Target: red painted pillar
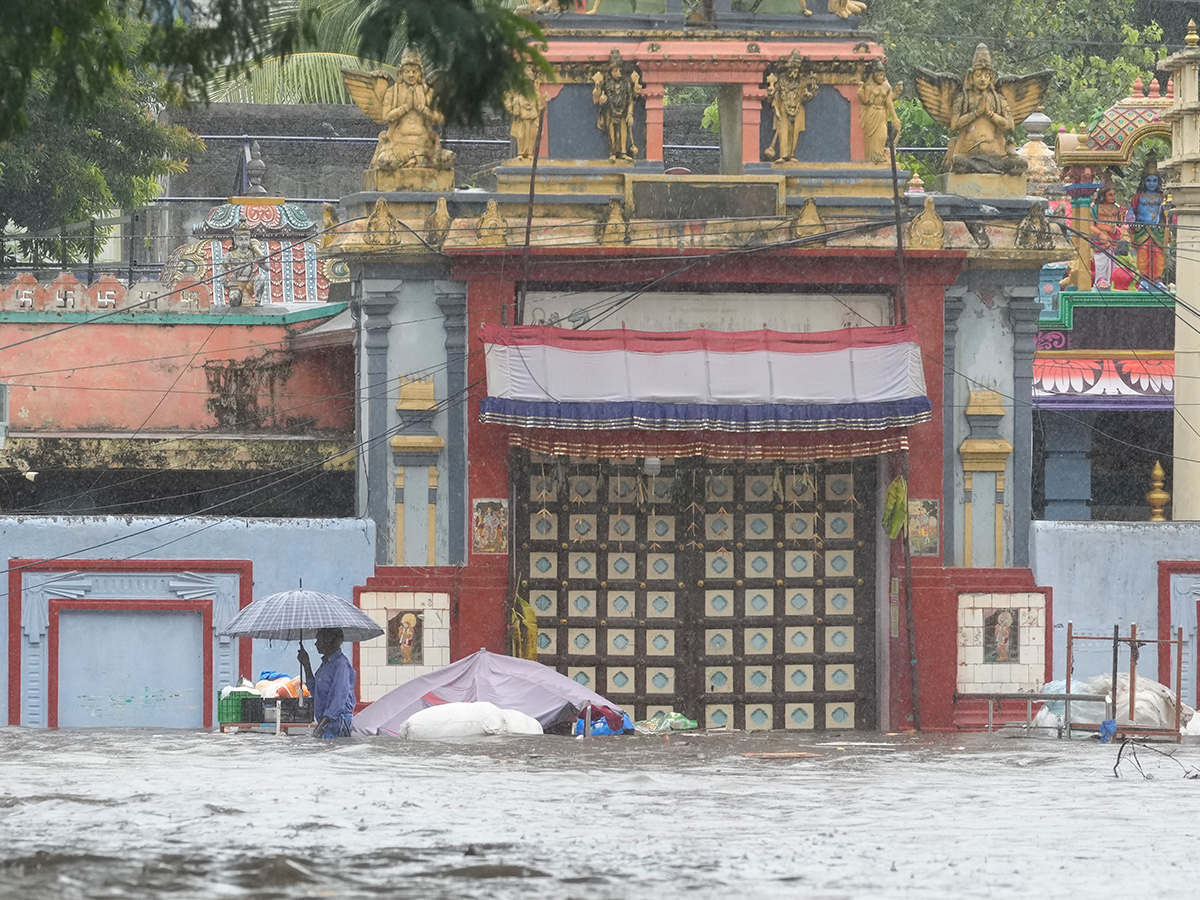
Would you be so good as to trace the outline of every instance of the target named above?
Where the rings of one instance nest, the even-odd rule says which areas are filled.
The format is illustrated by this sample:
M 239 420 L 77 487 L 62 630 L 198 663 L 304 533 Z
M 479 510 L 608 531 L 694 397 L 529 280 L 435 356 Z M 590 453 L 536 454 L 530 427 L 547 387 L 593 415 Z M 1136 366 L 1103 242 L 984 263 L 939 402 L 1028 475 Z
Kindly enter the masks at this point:
M 766 90 L 756 83 L 743 83 L 742 88 L 742 164 L 761 162 L 760 132 L 762 113 L 762 102 L 766 97 Z
M 647 84 L 643 90 L 642 96 L 645 101 L 646 129 L 645 136 L 645 159 L 649 161 L 663 161 L 664 125 L 664 102 L 665 84 Z

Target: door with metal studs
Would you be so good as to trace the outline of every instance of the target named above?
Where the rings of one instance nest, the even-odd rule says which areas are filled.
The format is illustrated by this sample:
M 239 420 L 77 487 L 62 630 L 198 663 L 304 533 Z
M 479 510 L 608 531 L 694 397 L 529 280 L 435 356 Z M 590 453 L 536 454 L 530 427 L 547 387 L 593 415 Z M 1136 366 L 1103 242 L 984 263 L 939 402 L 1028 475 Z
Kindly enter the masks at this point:
M 517 453 L 514 522 L 517 590 L 538 612 L 538 659 L 613 700 L 639 720 L 664 709 L 681 712 L 708 728 L 811 730 L 870 729 L 876 727 L 874 554 L 875 462 L 718 461 L 695 458 L 664 459 L 649 467 L 643 461 L 542 457 Z

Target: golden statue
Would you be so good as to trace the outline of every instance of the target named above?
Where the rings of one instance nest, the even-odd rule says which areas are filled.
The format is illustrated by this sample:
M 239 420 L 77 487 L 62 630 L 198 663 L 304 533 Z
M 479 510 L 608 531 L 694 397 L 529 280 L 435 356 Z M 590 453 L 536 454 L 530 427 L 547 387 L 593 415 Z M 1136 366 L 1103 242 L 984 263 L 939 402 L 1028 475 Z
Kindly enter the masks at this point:
M 835 14 L 839 17 L 845 19 L 852 15 L 857 15 L 866 10 L 867 4 L 858 0 L 828 0 L 828 6 L 829 12 Z
M 619 50 L 614 48 L 610 54 L 608 68 L 593 72 L 593 103 L 600 108 L 596 127 L 605 133 L 609 144 L 609 160 L 632 160 L 638 153 L 638 148 L 633 142 L 633 126 L 635 102 L 642 93 L 640 77 L 635 70 L 625 75 L 622 56 Z
M 789 57 L 781 61 L 776 71 L 767 75 L 767 93 L 774 110 L 774 133 L 771 143 L 763 153 L 768 160 L 774 158 L 776 144 L 780 162 L 796 160 L 795 153 L 800 134 L 805 130 L 805 104 L 816 96 L 818 86 L 814 76 L 805 71 L 805 64 L 798 50 L 793 50 Z
M 520 159 L 533 159 L 539 123 L 547 104 L 545 98 L 541 92 L 539 82 L 530 66 L 527 71 L 532 87 L 532 95 L 513 90 L 507 93 L 504 99 L 505 110 L 512 116 L 511 133 L 516 145 L 516 157 Z
M 342 69 L 343 80 L 355 104 L 373 120 L 387 126 L 379 135 L 377 145 L 364 179 L 364 186 L 368 191 L 445 189 L 452 186 L 455 154 L 441 148 L 436 128 L 443 120 L 430 87 L 425 81 L 421 57 L 415 49 L 407 48 L 402 55 L 399 81 L 384 73 Z
M 223 259 L 222 264 L 226 295 L 230 306 L 253 306 L 269 302 L 269 278 L 266 266 L 267 254 L 260 241 L 252 239 L 249 225 L 243 221 L 235 227 L 231 248 Z
M 917 68 L 917 90 L 921 103 L 932 118 L 952 132 L 946 158 L 947 171 L 963 174 L 1022 175 L 1027 167 L 1027 160 L 1016 154 L 1012 136 L 1014 127 L 1037 109 L 1054 73 L 1050 69 L 1024 76 L 996 76 L 988 48 L 982 43 L 977 46 L 971 67 L 964 78 Z
M 860 124 L 864 134 L 866 160 L 872 163 L 883 163 L 889 161 L 888 123 L 891 122 L 895 129 L 894 136 L 898 136 L 901 128 L 901 122 L 895 108 L 894 101 L 899 98 L 903 85 L 900 81 L 894 89 L 887 80 L 881 60 L 875 59 L 868 64 L 863 81 L 857 91 L 860 102 Z
M 936 211 L 934 197 L 927 195 L 924 199 L 924 207 L 921 213 L 913 218 L 909 225 L 908 248 L 915 250 L 939 250 L 944 248 L 945 238 L 945 224 Z
M 494 247 L 507 245 L 508 224 L 499 211 L 496 199 L 488 199 L 484 213 L 476 223 L 477 239 L 477 245 L 481 247 Z

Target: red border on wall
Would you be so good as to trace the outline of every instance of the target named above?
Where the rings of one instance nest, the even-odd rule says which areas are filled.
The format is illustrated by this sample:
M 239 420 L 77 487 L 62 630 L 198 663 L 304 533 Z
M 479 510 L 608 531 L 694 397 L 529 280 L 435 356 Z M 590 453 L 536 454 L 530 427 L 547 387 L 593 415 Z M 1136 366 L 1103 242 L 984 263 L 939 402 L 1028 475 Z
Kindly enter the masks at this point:
M 51 599 L 49 603 L 49 622 L 47 640 L 48 674 L 47 685 L 47 727 L 58 728 L 59 649 L 58 620 L 61 611 L 104 610 L 130 610 L 184 612 L 201 613 L 202 627 L 203 727 L 212 728 L 213 663 L 212 600 L 182 601 L 150 600 L 77 600 Z
M 1171 640 L 1171 611 L 1170 584 L 1172 574 L 1200 574 L 1200 561 L 1187 561 L 1159 560 L 1158 567 L 1157 639 L 1162 640 Z M 1172 688 L 1171 673 L 1171 666 L 1174 654 L 1168 645 L 1167 652 L 1162 652 L 1161 645 L 1158 654 L 1158 682 Z M 1198 695 L 1200 697 L 1200 672 L 1194 673 Z M 1197 610 L 1200 615 L 1200 600 L 1197 600 Z
M 186 571 L 231 573 L 239 575 L 239 608 L 243 608 L 250 603 L 253 595 L 253 563 L 249 560 L 191 560 L 56 559 L 52 560 L 26 559 L 10 559 L 8 567 L 9 585 L 8 593 L 9 615 L 8 648 L 9 665 L 8 722 L 14 726 L 20 726 L 21 664 L 21 615 L 23 599 L 23 574 L 27 572 L 73 571 L 163 572 Z M 245 675 L 252 667 L 252 645 L 250 639 L 240 639 L 237 667 Z

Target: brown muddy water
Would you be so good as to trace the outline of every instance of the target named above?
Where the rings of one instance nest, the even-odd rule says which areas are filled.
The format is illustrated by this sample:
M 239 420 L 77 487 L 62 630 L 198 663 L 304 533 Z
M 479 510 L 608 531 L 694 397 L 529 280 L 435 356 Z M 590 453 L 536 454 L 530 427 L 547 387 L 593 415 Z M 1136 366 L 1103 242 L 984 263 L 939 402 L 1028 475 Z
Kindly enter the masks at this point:
M 410 744 L 384 738 L 315 741 L 311 738 L 142 731 L 36 731 L 0 728 L 0 899 L 71 900 L 78 898 L 446 898 L 677 898 L 1075 898 L 1105 896 L 1195 897 L 1200 780 L 1187 780 L 1183 769 L 1200 769 L 1200 743 L 1185 743 L 1174 760 L 1144 748 L 1137 753 L 1145 775 L 1126 762 L 1114 778 L 1117 748 L 1088 741 L 979 735 L 909 736 L 674 735 L 668 738 L 502 738 L 455 744 Z M 802 752 L 810 758 L 753 758 L 743 754 Z

